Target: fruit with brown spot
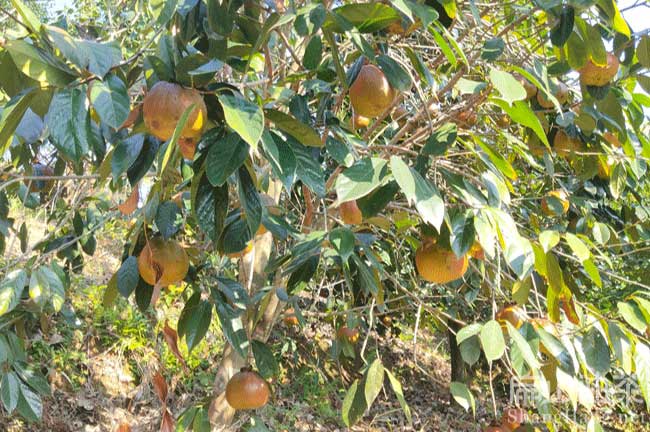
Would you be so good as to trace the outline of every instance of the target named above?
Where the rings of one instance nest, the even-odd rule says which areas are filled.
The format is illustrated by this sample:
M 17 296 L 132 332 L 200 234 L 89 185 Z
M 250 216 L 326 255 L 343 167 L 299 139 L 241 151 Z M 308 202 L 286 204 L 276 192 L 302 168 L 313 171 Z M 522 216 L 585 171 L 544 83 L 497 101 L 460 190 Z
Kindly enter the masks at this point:
M 550 191 L 547 195 L 542 198 L 541 205 L 543 213 L 548 216 L 556 216 L 560 214 L 565 214 L 568 212 L 570 204 L 566 193 L 562 190 L 561 189 Z M 559 207 L 549 202 L 553 199 L 559 202 Z M 561 208 L 561 213 L 557 212 Z
M 268 402 L 270 395 L 270 390 L 269 385 L 258 373 L 253 371 L 248 368 L 242 368 L 242 370 L 231 377 L 226 386 L 226 400 L 231 407 L 237 410 L 245 410 L 261 408 Z
M 356 114 L 370 118 L 379 116 L 390 106 L 396 95 L 396 91 L 392 88 L 385 75 L 376 65 L 368 64 L 361 67 L 361 69 L 355 80 L 349 89 L 350 100 Z
M 342 202 L 339 207 L 339 214 L 341 218 L 345 224 L 353 225 L 357 225 L 362 223 L 363 219 L 362 213 L 357 204 L 355 200 Z
M 178 143 L 181 153 L 184 158 L 189 160 L 193 160 L 196 150 L 197 144 L 197 140 L 194 138 L 179 138 Z
M 613 133 L 608 131 L 608 132 L 603 133 L 603 137 L 608 144 L 615 148 L 619 148 L 623 146 L 617 135 Z
M 188 256 L 183 248 L 179 243 L 172 239 L 166 240 L 161 237 L 155 237 L 148 240 L 145 246 L 138 257 L 138 269 L 140 274 L 144 281 L 151 285 L 166 286 L 179 283 L 186 277 L 189 267 L 189 260 Z
M 423 243 L 416 252 L 416 268 L 421 278 L 433 283 L 444 284 L 461 278 L 467 270 L 468 266 L 468 260 L 467 256 L 457 257 L 452 250 L 448 250 L 437 244 Z
M 354 328 L 350 328 L 346 326 L 343 326 L 338 329 L 337 334 L 337 338 L 348 342 L 354 345 L 358 341 L 359 337 L 359 333 L 358 329 Z
M 615 77 L 618 72 L 620 63 L 618 58 L 613 53 L 607 53 L 607 62 L 603 65 L 598 65 L 594 63 L 592 59 L 589 59 L 585 65 L 578 71 L 580 75 L 580 80 L 583 85 L 590 86 L 601 87 L 607 85 Z
M 194 104 L 193 109 L 188 117 L 180 136 L 184 138 L 192 138 L 196 139 L 200 137 L 206 125 L 207 117 L 207 109 L 201 93 L 194 89 L 187 89 L 177 84 L 163 81 L 158 81 L 150 90 L 145 97 L 143 103 L 143 113 L 145 125 L 151 134 L 164 141 L 170 139 L 184 111 Z

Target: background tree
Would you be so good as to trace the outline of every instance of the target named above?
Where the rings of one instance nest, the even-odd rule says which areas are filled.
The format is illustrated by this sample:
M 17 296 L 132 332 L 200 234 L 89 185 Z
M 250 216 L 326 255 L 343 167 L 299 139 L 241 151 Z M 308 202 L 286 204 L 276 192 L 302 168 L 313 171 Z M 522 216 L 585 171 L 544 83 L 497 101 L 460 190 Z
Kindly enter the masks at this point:
M 477 409 L 464 369 L 481 364 L 488 376 L 493 410 L 497 413 L 494 374 L 533 384 L 538 414 L 560 413 L 559 389 L 575 408 L 590 412 L 595 404 L 589 386 L 598 379 L 613 388 L 617 371 L 635 377 L 646 403 L 650 397 L 648 256 L 650 249 L 648 160 L 650 36 L 631 32 L 615 0 L 481 2 L 448 0 L 363 2 L 151 1 L 96 4 L 81 2 L 76 14 L 57 17 L 53 25 L 19 0 L 13 0 L 9 18 L 15 21 L 0 50 L 0 83 L 5 101 L 0 119 L 0 152 L 3 156 L 0 190 L 0 249 L 19 241 L 20 253 L 3 260 L 0 296 L 1 393 L 4 410 L 36 421 L 41 415 L 40 395 L 48 394 L 47 381 L 30 363 L 24 347 L 40 316 L 58 313 L 72 289 L 71 278 L 96 251 L 96 235 L 108 222 L 124 216 L 130 220 L 121 264 L 106 287 L 107 305 L 119 294 L 135 300 L 175 354 L 180 338 L 191 352 L 216 319 L 228 343 L 219 361 L 212 400 L 175 417 L 167 407 L 167 387 L 161 374 L 153 382 L 163 405 L 161 431 L 176 422 L 181 431 L 207 416 L 214 425 L 229 425 L 239 408 L 263 406 L 279 366 L 267 341 L 281 317 L 304 324 L 320 319 L 333 326 L 331 357 L 349 384 L 340 412 L 346 426 L 359 421 L 387 382 L 410 417 L 398 379 L 383 360 L 378 336 L 393 318 L 407 325 L 444 329 L 448 333 L 454 371 L 449 393 L 465 409 Z M 52 230 L 31 244 L 29 225 L 16 226 L 8 206 L 11 199 L 28 208 L 45 207 Z M 161 303 L 185 305 L 176 324 L 158 313 Z M 548 428 L 585 426 L 557 416 Z

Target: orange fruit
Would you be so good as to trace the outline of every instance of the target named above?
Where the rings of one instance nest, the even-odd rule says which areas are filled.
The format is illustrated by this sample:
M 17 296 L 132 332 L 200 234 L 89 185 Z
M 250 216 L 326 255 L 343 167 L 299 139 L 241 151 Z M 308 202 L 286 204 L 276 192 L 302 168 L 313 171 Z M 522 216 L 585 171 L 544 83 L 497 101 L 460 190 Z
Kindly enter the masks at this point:
M 165 240 L 161 237 L 154 237 L 148 241 L 138 257 L 138 269 L 141 276 L 148 284 L 153 285 L 167 286 L 181 282 L 187 274 L 189 267 L 189 259 L 183 247 L 177 242 L 171 239 Z
M 606 141 L 608 143 L 613 147 L 618 148 L 620 148 L 622 145 L 617 135 L 613 133 L 608 131 L 608 132 L 603 133 L 603 137 Z
M 478 121 L 478 117 L 476 113 L 472 111 L 463 111 L 458 115 L 458 119 L 461 124 L 465 126 L 474 126 L 477 122 Z
M 510 407 L 505 410 L 501 420 L 502 426 L 510 430 L 514 430 L 520 426 L 525 422 L 526 418 L 526 411 L 521 408 L 514 407 Z
M 338 329 L 337 333 L 337 337 L 342 340 L 344 340 L 352 344 L 356 343 L 359 338 L 359 331 L 355 328 L 350 328 L 346 326 L 343 326 Z
M 357 225 L 362 223 L 363 217 L 361 212 L 357 205 L 356 200 L 341 203 L 339 207 L 339 214 L 344 223 L 351 225 Z
M 29 192 L 35 193 L 40 192 L 47 193 L 52 187 L 54 183 L 53 180 L 24 180 L 25 185 L 29 186 Z M 47 177 L 54 176 L 54 171 L 51 167 L 38 163 L 32 165 L 32 177 Z
M 370 125 L 371 119 L 367 117 L 365 117 L 355 113 L 352 118 L 353 129 L 357 129 L 364 128 Z
M 396 93 L 389 83 L 383 72 L 376 65 L 368 64 L 361 67 L 361 69 L 355 80 L 349 89 L 350 101 L 356 114 L 366 117 L 376 117 L 383 113 L 390 105 L 395 97 Z
M 510 429 L 497 425 L 491 425 L 484 429 L 483 432 L 511 432 Z
M 519 307 L 515 305 L 507 305 L 498 311 L 495 317 L 496 319 L 501 325 L 505 332 L 507 332 L 507 327 L 506 322 L 509 322 L 514 328 L 518 329 L 528 320 L 527 316 L 524 310 Z
M 526 91 L 526 99 L 528 100 L 532 98 L 537 94 L 538 90 L 536 86 L 527 79 L 517 73 L 516 78 Z
M 578 152 L 583 150 L 582 142 L 578 139 L 569 137 L 563 130 L 559 130 L 556 134 L 553 141 L 553 149 L 559 157 L 568 158 Z
M 207 109 L 203 98 L 199 92 L 194 89 L 188 89 L 176 84 L 159 80 L 150 90 L 145 97 L 143 103 L 143 113 L 145 125 L 151 134 L 164 141 L 168 140 L 172 135 L 181 116 L 188 107 L 195 105 L 188 118 L 180 136 L 184 138 L 196 138 L 200 137 L 205 127 L 207 119 Z
M 290 308 L 285 311 L 285 315 L 284 316 L 283 321 L 286 326 L 297 326 L 299 323 L 298 319 L 293 308 Z
M 244 256 L 251 252 L 253 247 L 253 242 L 249 241 L 244 249 L 240 251 L 232 252 L 226 254 L 227 257 L 233 259 L 239 258 Z
M 607 63 L 604 65 L 596 65 L 590 58 L 587 62 L 579 71 L 581 83 L 587 86 L 595 86 L 599 87 L 607 85 L 616 75 L 619 69 L 619 60 L 613 53 L 607 53 Z
M 179 138 L 178 143 L 181 153 L 184 158 L 189 160 L 193 160 L 196 150 L 197 144 L 197 140 L 194 138 Z
M 267 403 L 270 396 L 270 390 L 269 385 L 258 373 L 246 368 L 242 368 L 242 370 L 231 377 L 226 386 L 226 400 L 231 407 L 237 410 L 257 409 L 263 406 Z
M 562 190 L 554 190 L 549 192 L 546 196 L 542 198 L 541 204 L 543 213 L 548 216 L 556 216 L 556 212 L 551 207 L 548 201 L 551 197 L 556 199 L 560 202 L 562 210 L 562 214 L 567 214 L 570 204 L 567 197 L 566 193 Z
M 551 85 L 551 89 L 554 95 L 560 104 L 561 105 L 565 104 L 568 100 L 569 94 L 569 89 L 567 85 L 562 82 L 560 82 L 554 85 Z M 537 100 L 540 106 L 544 108 L 549 109 L 553 108 L 554 106 L 553 102 L 547 98 L 545 92 L 537 92 Z
M 437 244 L 423 243 L 416 252 L 416 267 L 419 274 L 422 278 L 430 282 L 442 284 L 456 280 L 462 277 L 465 273 L 468 267 L 468 260 L 467 256 L 457 257 L 453 251 L 445 249 Z
M 471 247 L 469 251 L 469 255 L 475 259 L 480 260 L 484 260 L 485 258 L 485 254 L 483 249 L 480 243 L 476 241 L 475 241 Z

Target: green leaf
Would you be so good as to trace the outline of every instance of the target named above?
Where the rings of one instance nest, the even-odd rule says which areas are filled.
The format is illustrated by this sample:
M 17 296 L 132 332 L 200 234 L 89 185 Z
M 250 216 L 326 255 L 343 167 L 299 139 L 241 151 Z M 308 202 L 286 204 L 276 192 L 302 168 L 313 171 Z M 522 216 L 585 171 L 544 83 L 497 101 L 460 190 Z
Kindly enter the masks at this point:
M 516 180 L 518 176 L 516 171 L 509 162 L 494 149 L 476 135 L 474 137 L 475 141 L 487 155 L 490 160 L 502 174 L 512 180 Z
M 200 293 L 197 292 L 188 300 L 179 318 L 179 337 L 181 334 L 180 328 L 184 329 L 182 334 L 185 338 L 189 353 L 191 352 L 205 336 L 208 330 L 212 316 L 212 304 L 209 302 L 200 298 Z
M 445 211 L 444 203 L 436 188 L 419 174 L 398 157 L 392 156 L 390 160 L 391 168 L 396 181 L 409 202 L 414 203 L 420 215 L 425 222 L 431 224 L 438 230 L 442 224 Z
M 410 75 L 397 61 L 385 55 L 379 55 L 376 59 L 378 65 L 385 75 L 391 86 L 399 91 L 405 92 L 411 88 L 412 82 Z
M 366 3 L 348 4 L 333 9 L 331 13 L 339 16 L 338 20 L 329 14 L 324 27 L 329 30 L 334 32 L 341 33 L 347 30 L 340 25 L 340 18 L 343 18 L 343 22 L 346 22 L 357 28 L 361 33 L 373 33 L 383 29 L 392 23 L 401 19 L 399 13 L 394 9 L 387 5 L 375 2 L 370 2 Z
M 475 364 L 479 359 L 481 354 L 481 350 L 480 341 L 478 336 L 474 335 L 463 341 L 459 346 L 460 351 L 462 359 L 470 366 Z
M 219 94 L 219 101 L 224 111 L 225 120 L 229 127 L 237 133 L 255 150 L 260 139 L 264 128 L 264 113 L 259 106 L 243 98 L 225 94 Z
M 115 147 L 111 161 L 111 174 L 116 181 L 121 175 L 123 173 L 129 169 L 138 158 L 143 148 L 145 138 L 143 134 L 137 134 L 126 138 L 126 139 L 119 141 Z
M 600 424 L 596 417 L 591 417 L 588 423 L 587 428 L 587 432 L 604 432 L 604 430 Z
M 608 244 L 610 237 L 610 231 L 609 227 L 605 224 L 600 222 L 595 222 L 592 231 L 593 236 L 595 241 L 602 245 Z
M 646 345 L 640 342 L 636 342 L 634 360 L 635 366 L 635 370 L 640 388 L 645 401 L 646 401 L 646 405 L 650 403 L 650 348 Z
M 88 134 L 90 119 L 86 106 L 86 95 L 85 86 L 62 90 L 54 94 L 49 110 L 45 118 L 45 122 L 50 130 L 50 134 L 55 146 L 73 161 L 78 162 L 89 153 Z
M 0 384 L 0 397 L 7 413 L 11 414 L 16 408 L 20 394 L 19 379 L 13 371 L 7 371 L 2 377 Z
M 584 262 L 585 260 L 589 259 L 591 255 L 590 251 L 583 241 L 577 236 L 571 233 L 566 232 L 564 235 L 567 242 L 573 253 L 580 262 Z
M 544 252 L 548 252 L 552 249 L 558 244 L 560 240 L 560 236 L 559 232 L 552 230 L 545 230 L 539 234 L 539 240 Z
M 419 54 L 409 47 L 405 47 L 404 50 L 405 53 L 408 57 L 413 67 L 420 77 L 421 81 L 420 83 L 424 88 L 431 87 L 435 85 L 435 80 L 427 66 Z
M 90 94 L 90 100 L 101 120 L 116 130 L 127 118 L 130 111 L 130 102 L 125 83 L 115 75 L 111 74 L 103 81 L 96 81 L 92 84 Z
M 535 354 L 534 354 L 530 345 L 518 330 L 508 322 L 506 321 L 508 332 L 512 341 L 514 346 L 516 346 L 520 353 L 523 359 L 528 365 L 531 369 L 536 370 L 540 369 L 540 365 Z
M 42 416 L 42 403 L 41 398 L 26 385 L 22 383 L 19 383 L 20 389 L 20 393 L 17 408 L 18 413 L 28 420 L 35 422 L 40 420 Z
M 427 140 L 421 151 L 421 155 L 439 156 L 445 154 L 448 148 L 449 148 L 455 144 L 457 137 L 457 125 L 453 123 L 446 123 L 435 130 L 431 136 Z
M 592 326 L 587 332 L 582 341 L 582 348 L 587 366 L 589 367 L 594 374 L 601 376 L 608 372 L 611 366 L 610 361 L 610 354 L 607 342 L 600 332 L 596 327 Z
M 503 331 L 500 324 L 494 320 L 490 320 L 482 328 L 480 334 L 480 340 L 487 360 L 491 362 L 502 357 L 505 351 L 505 341 L 503 337 Z
M 510 105 L 516 101 L 522 101 L 527 98 L 526 91 L 520 82 L 516 79 L 510 73 L 493 68 L 491 68 L 489 73 L 490 79 L 496 89 L 500 92 L 503 99 Z
M 411 410 L 404 396 L 402 387 L 399 381 L 390 371 L 386 369 L 385 371 L 389 379 L 389 381 L 404 413 L 406 417 L 409 424 L 413 423 L 412 422 L 412 417 Z
M 481 331 L 483 325 L 479 323 L 474 323 L 464 327 L 456 333 L 456 340 L 457 344 L 461 344 L 466 340 L 474 336 L 478 335 Z
M 475 399 L 473 395 L 469 389 L 464 383 L 458 382 L 450 382 L 450 391 L 455 401 L 468 412 L 471 407 L 474 416 L 476 412 L 476 404 Z
M 353 232 L 349 229 L 345 227 L 340 227 L 333 230 L 329 233 L 329 240 L 331 244 L 337 252 L 341 258 L 344 263 L 347 262 L 348 258 L 352 255 L 354 251 L 355 239 Z
M 311 38 L 305 49 L 305 52 L 303 58 L 303 66 L 309 70 L 313 70 L 317 69 L 322 60 L 323 48 L 322 40 L 320 36 L 316 35 Z
M 539 119 L 525 101 L 516 101 L 512 106 L 505 100 L 496 99 L 492 101 L 503 109 L 513 121 L 532 129 L 539 138 L 546 146 L 550 148 L 550 144 Z
M 574 28 L 575 12 L 573 7 L 564 6 L 560 14 L 560 19 L 556 26 L 551 30 L 550 37 L 552 44 L 558 47 L 562 47 L 568 40 Z
M 627 374 L 631 374 L 633 365 L 632 360 L 633 350 L 630 338 L 625 331 L 614 322 L 609 320 L 608 325 L 608 333 L 611 343 L 612 349 L 621 367 Z
M 267 118 L 274 123 L 277 128 L 282 131 L 291 136 L 300 143 L 305 146 L 314 147 L 322 147 L 324 144 L 321 139 L 319 134 L 312 127 L 301 122 L 290 115 L 274 109 L 267 109 L 264 111 Z
M 366 407 L 362 394 L 359 390 L 359 380 L 355 380 L 346 393 L 341 408 L 342 419 L 345 425 L 349 427 L 355 424 L 364 414 Z
M 644 35 L 637 46 L 636 53 L 640 64 L 646 68 L 650 68 L 650 36 Z
M 270 347 L 266 344 L 257 340 L 252 340 L 252 347 L 253 355 L 255 359 L 255 363 L 260 375 L 266 379 L 272 378 L 274 376 L 278 375 L 279 371 L 279 365 Z
M 35 90 L 30 90 L 20 93 L 11 99 L 2 107 L 2 111 L 0 115 L 0 155 L 4 154 L 12 143 L 13 136 L 25 113 L 29 107 L 34 97 L 37 93 Z
M 337 201 L 340 203 L 358 199 L 367 195 L 377 188 L 386 183 L 389 178 L 388 176 L 387 163 L 384 159 L 378 158 L 365 158 L 358 161 L 350 167 L 342 171 L 336 180 L 335 187 L 337 194 Z
M 214 187 L 209 181 L 204 171 L 196 177 L 192 187 L 192 209 L 197 220 L 199 226 L 213 242 L 217 241 L 223 231 L 228 209 L 228 185 L 225 184 L 219 187 Z
M 42 24 L 34 12 L 30 9 L 20 0 L 11 0 L 12 4 L 22 19 L 21 21 L 29 28 L 32 33 L 37 33 L 40 31 Z
M 466 212 L 468 213 L 456 213 L 451 221 L 451 225 L 450 242 L 452 251 L 459 257 L 466 255 L 474 243 L 475 237 L 475 229 L 473 221 L 473 215 L 471 211 Z
M 32 272 L 29 285 L 29 292 L 30 298 L 43 307 L 47 301 L 51 303 L 55 312 L 59 312 L 65 300 L 65 293 L 63 284 L 61 280 L 53 270 L 46 266 L 42 266 Z
M 169 239 L 180 230 L 183 220 L 180 208 L 178 206 L 174 201 L 165 201 L 158 206 L 155 221 L 157 228 L 164 239 Z
M 34 365 L 30 365 L 22 361 L 16 361 L 13 366 L 20 378 L 31 388 L 43 396 L 49 396 L 51 393 L 49 384 L 47 380 L 39 370 Z
M 160 161 L 158 169 L 158 173 L 161 177 L 164 174 L 168 164 L 177 148 L 178 141 L 188 119 L 190 114 L 195 109 L 195 104 L 188 106 L 181 115 L 171 137 L 165 146 L 161 147 L 165 150 Z
M 215 186 L 222 186 L 230 176 L 242 166 L 248 156 L 250 148 L 248 145 L 238 134 L 230 133 L 224 137 L 220 137 L 217 132 L 208 131 L 201 141 L 209 143 L 209 148 L 205 164 L 207 177 L 211 184 Z
M 481 58 L 488 61 L 493 61 L 499 58 L 503 53 L 505 49 L 505 43 L 502 38 L 498 37 L 487 40 L 483 45 L 481 53 Z
M 152 0 L 147 3 L 152 13 L 153 18 L 156 20 L 156 24 L 161 25 L 165 25 L 172 17 L 176 9 L 178 0 Z
M 238 189 L 240 202 L 244 211 L 244 216 L 250 232 L 251 237 L 255 235 L 261 223 L 262 215 L 262 205 L 260 196 L 247 168 L 245 167 L 240 167 L 238 174 Z
M 47 32 L 54 44 L 68 60 L 77 66 L 80 70 L 86 70 L 100 77 L 104 77 L 112 67 L 118 64 L 121 58 L 121 52 L 119 43 L 115 41 L 108 43 L 103 43 L 86 40 L 75 40 L 64 30 L 58 27 L 47 26 Z
M 242 358 L 247 358 L 249 344 L 248 337 L 241 318 L 240 313 L 236 312 L 228 305 L 219 301 L 216 306 L 217 313 L 223 333 L 229 343 Z
M 365 400 L 367 408 L 370 408 L 381 390 L 383 386 L 384 374 L 384 367 L 379 359 L 375 359 L 370 365 L 365 374 L 364 385 L 364 390 Z
M 122 264 L 120 268 L 117 272 L 117 287 L 120 293 L 123 297 L 128 298 L 130 295 L 137 287 L 140 277 L 138 269 L 137 258 L 134 256 L 129 256 Z
M 63 87 L 70 83 L 74 78 L 72 74 L 60 67 L 50 55 L 40 49 L 33 46 L 23 40 L 9 40 L 4 47 L 11 56 L 13 61 L 18 69 L 27 76 L 46 85 L 52 85 L 56 87 Z
M 262 148 L 265 156 L 270 165 L 274 175 L 281 181 L 287 192 L 290 192 L 296 177 L 297 164 L 295 155 L 288 144 L 280 137 L 265 130 L 262 136 Z
M 648 328 L 648 324 L 641 310 L 637 304 L 632 302 L 618 302 L 617 306 L 619 313 L 627 323 L 639 333 L 644 334 Z
M 21 269 L 17 269 L 8 273 L 0 283 L 0 317 L 14 309 L 19 303 L 27 281 L 27 275 L 25 271 Z

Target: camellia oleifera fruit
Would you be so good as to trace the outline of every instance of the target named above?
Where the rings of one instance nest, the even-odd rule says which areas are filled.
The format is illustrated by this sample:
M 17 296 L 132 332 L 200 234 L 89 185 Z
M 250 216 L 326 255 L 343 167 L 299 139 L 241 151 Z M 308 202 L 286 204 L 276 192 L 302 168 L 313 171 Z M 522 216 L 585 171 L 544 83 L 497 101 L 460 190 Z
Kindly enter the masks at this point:
M 342 202 L 339 207 L 339 214 L 344 223 L 351 225 L 357 225 L 362 223 L 363 218 L 362 213 L 357 204 L 355 200 Z
M 181 153 L 184 158 L 189 160 L 193 160 L 196 150 L 197 144 L 197 140 L 194 138 L 180 138 L 178 141 L 178 145 L 180 149 Z
M 180 135 L 181 138 L 199 139 L 206 125 L 207 115 L 207 108 L 201 95 L 196 89 L 188 89 L 174 83 L 158 81 L 151 89 L 144 98 L 143 105 L 143 115 L 145 124 L 150 133 L 160 139 L 165 141 L 171 138 L 180 118 L 187 108 L 194 104 L 194 108 L 190 114 Z
M 607 53 L 607 62 L 603 65 L 598 65 L 594 63 L 592 59 L 588 60 L 584 67 L 579 70 L 580 78 L 581 83 L 587 86 L 592 86 L 601 87 L 606 85 L 617 75 L 619 68 L 619 60 L 613 53 Z
M 423 242 L 416 252 L 416 267 L 418 272 L 421 277 L 429 282 L 443 284 L 459 279 L 464 275 L 468 267 L 468 260 L 467 256 L 457 257 L 453 251 L 445 249 L 439 245 L 428 242 Z
M 543 213 L 549 216 L 555 216 L 561 214 L 565 214 L 568 212 L 570 204 L 566 193 L 562 190 L 556 190 L 550 191 L 547 195 L 542 198 L 541 205 Z M 555 200 L 556 203 L 551 203 L 551 200 Z
M 368 127 L 370 124 L 371 119 L 369 118 L 355 113 L 352 118 L 352 122 L 353 126 L 354 129 L 358 129 Z
M 145 246 L 138 257 L 138 269 L 141 276 L 148 284 L 153 285 L 166 286 L 179 283 L 184 279 L 187 274 L 189 267 L 189 259 L 187 254 L 181 245 L 172 239 L 166 240 L 161 237 L 155 237 L 148 240 Z
M 558 101 L 560 105 L 564 105 L 568 101 L 569 95 L 569 89 L 567 85 L 562 82 L 558 82 L 557 84 L 552 84 L 551 87 L 553 94 Z M 554 103 L 548 98 L 544 92 L 538 90 L 537 95 L 537 100 L 540 106 L 547 109 L 550 109 L 554 107 Z
M 350 101 L 356 114 L 369 118 L 376 117 L 383 113 L 391 104 L 396 95 L 396 91 L 392 88 L 385 75 L 377 66 L 370 64 L 362 66 L 355 80 L 349 89 Z
M 285 311 L 283 321 L 286 326 L 296 326 L 300 323 L 297 317 L 293 308 L 290 308 Z
M 553 149 L 557 155 L 564 158 L 568 158 L 577 153 L 583 150 L 582 142 L 577 138 L 573 138 L 566 134 L 563 130 L 559 130 L 555 135 L 553 142 Z
M 356 343 L 359 338 L 359 331 L 355 328 L 350 328 L 346 326 L 341 326 L 337 332 L 337 336 L 340 340 L 344 340 L 352 344 Z
M 256 409 L 262 407 L 267 403 L 270 396 L 270 390 L 269 385 L 258 373 L 253 371 L 249 368 L 242 368 L 239 372 L 232 376 L 228 382 L 226 388 L 226 400 L 231 407 L 237 410 L 243 410 Z
M 507 332 L 507 322 L 509 322 L 514 328 L 518 329 L 527 321 L 527 316 L 524 310 L 519 307 L 515 305 L 507 305 L 498 311 L 495 317 L 496 319 L 501 325 L 504 331 Z
M 53 180 L 24 180 L 24 182 L 29 188 L 29 192 L 41 192 L 46 193 L 51 189 L 53 185 Z M 47 177 L 54 176 L 54 172 L 52 168 L 42 164 L 38 163 L 32 165 L 32 177 Z
M 521 426 L 526 420 L 526 412 L 524 409 L 516 407 L 508 407 L 504 412 L 501 420 L 502 426 L 508 428 L 508 430 L 514 430 Z

